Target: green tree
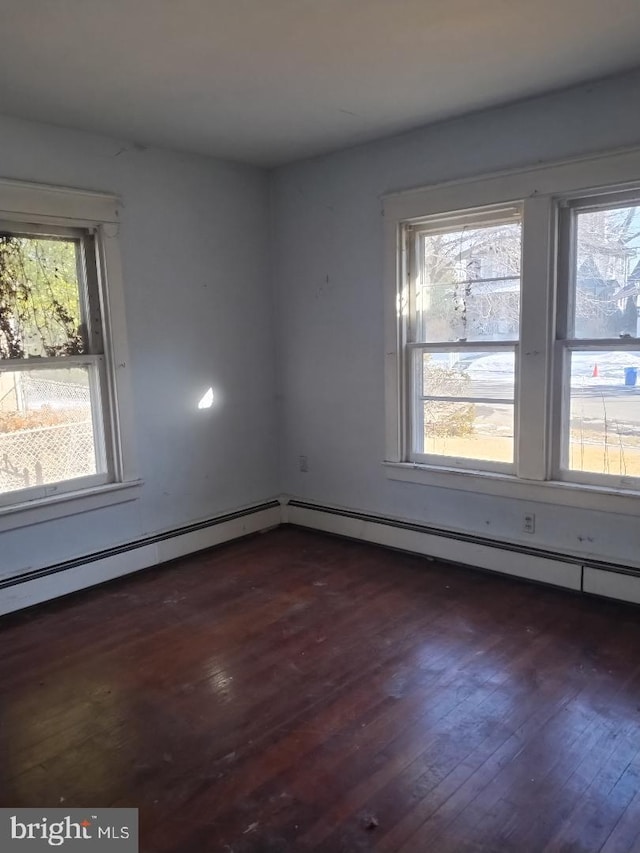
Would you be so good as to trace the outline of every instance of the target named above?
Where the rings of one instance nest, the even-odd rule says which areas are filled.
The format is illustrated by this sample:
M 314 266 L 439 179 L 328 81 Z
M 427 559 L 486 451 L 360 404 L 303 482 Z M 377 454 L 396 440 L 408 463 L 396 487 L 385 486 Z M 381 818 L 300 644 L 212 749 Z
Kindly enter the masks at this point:
M 85 350 L 82 328 L 77 271 L 77 243 L 72 240 L 26 237 L 9 234 L 0 234 L 0 358 L 24 358 L 37 356 L 76 355 Z

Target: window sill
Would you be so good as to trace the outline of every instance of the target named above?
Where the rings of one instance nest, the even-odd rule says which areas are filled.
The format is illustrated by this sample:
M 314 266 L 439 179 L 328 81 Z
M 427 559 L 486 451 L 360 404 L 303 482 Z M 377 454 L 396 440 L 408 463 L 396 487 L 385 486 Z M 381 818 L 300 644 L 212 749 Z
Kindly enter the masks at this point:
M 135 500 L 139 497 L 143 483 L 140 479 L 121 483 L 109 484 L 34 500 L 0 508 L 0 532 L 4 532 L 117 504 Z
M 539 481 L 519 479 L 511 475 L 478 471 L 462 470 L 409 463 L 400 463 L 384 461 L 387 478 L 394 480 L 485 495 L 549 504 L 623 514 L 638 515 L 640 492 L 636 491 L 555 481 Z

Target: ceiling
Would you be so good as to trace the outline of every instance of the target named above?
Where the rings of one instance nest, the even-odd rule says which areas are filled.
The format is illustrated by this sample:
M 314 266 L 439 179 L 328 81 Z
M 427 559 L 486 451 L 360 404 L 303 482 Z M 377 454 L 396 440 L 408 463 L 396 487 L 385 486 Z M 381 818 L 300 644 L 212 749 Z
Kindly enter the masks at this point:
M 369 140 L 462 113 L 590 80 L 640 65 L 640 2 L 634 0 L 364 0 L 25 0 L 2 0 L 0 7 L 0 112 L 62 125 L 103 132 L 135 141 L 270 166 Z

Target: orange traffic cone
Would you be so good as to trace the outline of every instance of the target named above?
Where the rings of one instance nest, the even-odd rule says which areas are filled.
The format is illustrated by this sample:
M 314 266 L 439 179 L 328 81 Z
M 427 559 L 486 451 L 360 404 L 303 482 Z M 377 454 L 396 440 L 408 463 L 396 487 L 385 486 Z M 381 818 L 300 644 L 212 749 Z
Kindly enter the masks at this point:
M 599 374 L 598 369 L 597 363 L 595 363 L 594 366 L 592 374 L 592 377 L 598 377 Z

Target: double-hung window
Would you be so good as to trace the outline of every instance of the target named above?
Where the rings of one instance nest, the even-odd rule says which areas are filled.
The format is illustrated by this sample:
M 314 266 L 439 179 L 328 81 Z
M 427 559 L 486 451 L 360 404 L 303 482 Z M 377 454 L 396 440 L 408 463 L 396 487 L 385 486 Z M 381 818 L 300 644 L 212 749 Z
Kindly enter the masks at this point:
M 640 478 L 640 347 L 638 305 L 640 278 L 640 191 L 628 193 L 580 198 L 568 202 L 559 209 L 560 222 L 557 341 L 555 379 L 557 417 L 554 467 L 561 478 L 581 482 L 602 484 Z
M 386 234 L 386 461 L 389 477 L 541 500 L 559 500 L 559 490 L 565 490 L 564 502 L 588 505 L 585 489 L 632 494 L 640 489 L 640 151 L 631 151 L 389 195 L 383 200 Z
M 511 471 L 514 463 L 515 369 L 520 324 L 521 254 L 522 213 L 519 204 L 506 207 L 480 209 L 462 214 L 428 218 L 407 226 L 405 233 L 408 245 L 407 272 L 411 282 L 409 319 L 406 344 L 411 384 L 408 457 L 413 461 L 438 463 L 446 459 L 449 465 Z
M 133 481 L 130 434 L 123 426 L 122 408 L 128 406 L 127 364 L 122 295 L 116 242 L 118 230 L 116 200 L 107 196 L 11 182 L 0 182 L 0 511 L 11 511 L 62 497 L 117 490 Z

